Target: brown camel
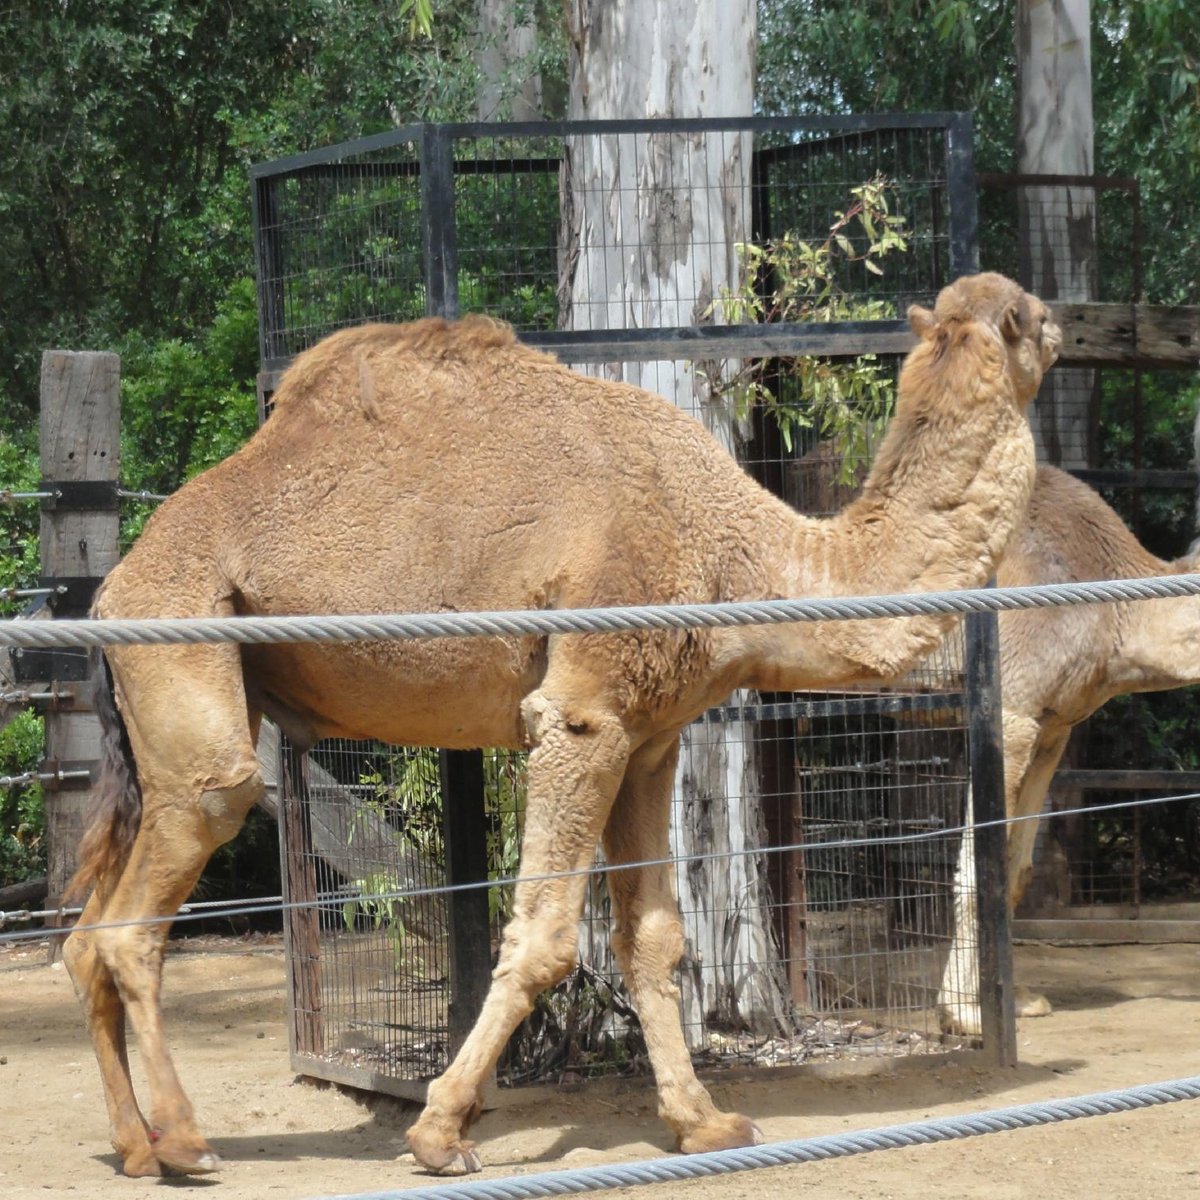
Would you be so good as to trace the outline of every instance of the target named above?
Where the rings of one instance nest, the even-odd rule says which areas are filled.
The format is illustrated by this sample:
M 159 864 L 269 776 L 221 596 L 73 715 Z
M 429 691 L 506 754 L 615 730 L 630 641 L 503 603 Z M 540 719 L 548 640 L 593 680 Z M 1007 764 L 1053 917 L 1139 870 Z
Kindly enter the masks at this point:
M 1038 815 L 1073 728 L 1117 695 L 1174 688 L 1200 682 L 1200 598 L 1079 605 L 1002 613 L 999 618 L 1006 807 L 1010 818 Z M 1109 505 L 1091 488 L 1055 467 L 1040 466 L 1025 522 L 1021 525 L 996 573 L 999 586 L 1014 586 L 1156 576 L 1197 570 L 1194 558 L 1165 562 L 1144 549 Z M 979 1034 L 978 982 L 970 946 L 974 940 L 974 911 L 969 862 L 959 859 L 955 939 L 939 1004 L 944 1026 L 959 1033 Z M 1010 907 L 1015 910 L 1030 881 L 1037 821 L 1023 820 L 1009 827 L 1008 870 Z M 1018 988 L 1017 1015 L 1045 1015 L 1051 1008 L 1043 996 Z
M 896 413 L 860 499 L 832 520 L 805 519 L 753 482 L 694 420 L 653 394 L 575 374 L 483 318 L 346 329 L 301 355 L 283 378 L 274 415 L 243 449 L 189 483 L 161 507 L 96 598 L 97 617 L 534 609 L 944 589 L 980 585 L 991 575 L 1027 505 L 1035 468 L 1025 409 L 1057 352 L 1061 334 L 1040 301 L 997 274 L 960 279 L 909 319 L 920 340 L 902 368 Z M 446 1175 L 479 1169 L 467 1130 L 481 1112 L 482 1087 L 512 1030 L 573 963 L 586 876 L 544 878 L 548 872 L 586 870 L 601 838 L 609 864 L 666 858 L 669 802 L 681 729 L 736 688 L 800 689 L 895 677 L 917 663 L 945 636 L 952 617 L 917 617 L 887 621 L 598 635 L 316 645 L 123 647 L 106 652 L 127 742 L 107 756 L 107 790 L 81 852 L 80 884 L 94 887 L 80 924 L 129 922 L 178 910 L 215 847 L 233 837 L 262 788 L 253 748 L 261 715 L 270 716 L 300 745 L 331 735 L 458 748 L 489 746 L 530 748 L 521 881 L 482 1015 L 447 1071 L 434 1082 L 408 1140 L 420 1165 Z M 211 1171 L 219 1163 L 200 1132 L 167 1050 L 160 1006 L 161 959 L 170 919 L 73 933 L 65 952 L 97 1052 L 117 1150 L 129 1175 Z M 747 1117 L 721 1112 L 693 1074 L 671 973 L 681 953 L 680 924 L 666 865 L 612 873 L 615 953 L 640 1014 L 665 1120 L 685 1152 L 751 1144 L 759 1135 Z M 130 1083 L 124 1039 L 126 1015 L 138 1041 L 149 1088 L 149 1117 L 143 1117 Z

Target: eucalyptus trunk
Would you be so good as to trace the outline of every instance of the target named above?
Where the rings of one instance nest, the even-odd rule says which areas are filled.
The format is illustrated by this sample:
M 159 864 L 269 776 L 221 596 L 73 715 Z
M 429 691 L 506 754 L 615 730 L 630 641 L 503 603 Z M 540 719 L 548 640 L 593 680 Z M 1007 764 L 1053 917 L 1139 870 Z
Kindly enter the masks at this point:
M 506 119 L 517 121 L 540 120 L 543 115 L 541 74 L 533 65 L 537 44 L 537 31 L 532 4 L 519 5 L 510 0 L 478 0 L 478 33 L 474 57 L 479 73 L 477 117 L 484 121 Z
M 1017 168 L 1020 174 L 1091 176 L 1094 170 L 1090 19 L 1090 0 L 1019 0 L 1017 5 L 1018 113 Z M 1081 302 L 1097 299 L 1095 190 L 1091 187 L 1033 186 L 1019 190 L 1023 283 L 1053 306 L 1054 301 Z M 1092 466 L 1094 370 L 1060 367 L 1048 375 L 1030 414 L 1040 457 L 1068 469 Z
M 733 132 L 612 134 L 568 138 L 564 173 L 560 313 L 562 327 L 577 329 L 671 328 L 721 320 L 721 290 L 738 285 L 739 243 L 749 239 L 751 136 Z M 769 922 L 769 900 L 760 858 L 738 852 L 763 845 L 763 823 L 754 726 L 734 721 L 697 724 L 685 730 L 672 809 L 671 852 L 684 861 L 694 855 L 730 850 L 730 857 L 681 864 L 676 876 L 686 939 L 682 976 L 685 1030 L 696 1045 L 705 1020 L 767 1029 L 786 1024 L 788 1010 Z M 571 54 L 568 116 L 573 120 L 743 116 L 753 112 L 756 11 L 754 0 L 670 0 L 638 5 L 605 0 L 570 0 L 569 9 Z M 656 361 L 610 363 L 586 369 L 657 392 L 700 418 L 731 452 L 737 453 L 741 434 L 728 403 L 714 396 L 700 362 Z M 595 964 L 609 952 L 597 935 L 584 950 Z

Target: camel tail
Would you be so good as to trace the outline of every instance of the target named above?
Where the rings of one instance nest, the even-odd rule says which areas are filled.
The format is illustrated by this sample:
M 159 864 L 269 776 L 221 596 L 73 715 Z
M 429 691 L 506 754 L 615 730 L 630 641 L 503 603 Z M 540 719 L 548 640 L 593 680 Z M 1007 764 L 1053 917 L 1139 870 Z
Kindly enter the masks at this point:
M 94 709 L 101 723 L 101 756 L 98 781 L 89 823 L 79 846 L 76 871 L 65 892 L 68 899 L 80 899 L 91 888 L 108 881 L 114 882 L 126 864 L 139 828 L 142 814 L 142 796 L 127 730 L 115 702 L 110 671 L 103 652 L 97 648 L 93 652 Z

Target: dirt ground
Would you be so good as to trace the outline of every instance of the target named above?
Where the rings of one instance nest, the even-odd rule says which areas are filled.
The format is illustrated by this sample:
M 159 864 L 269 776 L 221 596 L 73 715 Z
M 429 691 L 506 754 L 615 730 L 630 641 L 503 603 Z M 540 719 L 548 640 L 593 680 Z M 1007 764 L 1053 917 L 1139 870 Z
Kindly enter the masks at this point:
M 174 950 L 166 968 L 166 1006 L 177 1064 L 224 1170 L 216 1176 L 160 1182 L 128 1180 L 118 1175 L 96 1071 L 69 979 L 38 944 L 0 949 L 0 1196 L 9 1199 L 109 1196 L 140 1200 L 168 1188 L 220 1200 L 278 1197 L 286 1200 L 398 1189 L 435 1182 L 417 1173 L 402 1138 L 417 1109 L 392 1100 L 365 1104 L 338 1089 L 297 1080 L 288 1063 L 282 957 L 274 940 L 258 938 Z M 1019 1025 L 1020 1066 L 1010 1071 L 949 1064 L 856 1078 L 800 1078 L 714 1086 L 717 1102 L 752 1115 L 772 1142 L 1200 1075 L 1200 947 L 1171 945 L 1066 947 L 1018 946 L 1017 980 L 1046 988 L 1057 1012 Z M 819 1196 L 933 1198 L 1176 1197 L 1200 1193 L 1200 1103 L 1184 1102 L 1150 1110 L 905 1150 L 635 1190 L 645 1200 L 679 1200 L 685 1185 L 692 1200 L 768 1200 L 782 1189 Z M 656 1118 L 653 1093 L 645 1086 L 593 1086 L 584 1090 L 506 1102 L 484 1116 L 477 1129 L 487 1179 L 576 1166 L 650 1159 L 670 1153 L 669 1134 Z

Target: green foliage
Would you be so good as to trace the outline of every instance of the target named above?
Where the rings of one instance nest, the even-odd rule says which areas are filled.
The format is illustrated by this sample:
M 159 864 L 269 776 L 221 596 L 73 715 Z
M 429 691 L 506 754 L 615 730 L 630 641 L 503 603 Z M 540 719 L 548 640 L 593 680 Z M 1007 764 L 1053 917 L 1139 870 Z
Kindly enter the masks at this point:
M 740 244 L 741 278 L 737 289 L 723 289 L 719 305 L 726 320 L 733 322 L 823 322 L 882 319 L 896 315 L 889 301 L 851 296 L 840 282 L 847 265 L 857 263 L 876 276 L 884 273 L 878 261 L 906 249 L 903 217 L 891 211 L 888 182 L 879 176 L 851 190 L 852 201 L 845 211 L 837 212 L 824 240 L 810 243 L 789 232 L 763 245 Z M 808 357 L 786 360 L 781 367 L 798 386 L 778 387 L 779 360 L 753 360 L 715 381 L 715 391 L 733 399 L 738 419 L 744 419 L 756 404 L 775 421 L 789 453 L 797 429 L 814 427 L 842 458 L 845 482 L 862 461 L 891 413 L 893 384 L 871 354 L 846 362 Z
M 351 882 L 357 893 L 355 899 L 346 901 L 342 907 L 342 916 L 346 929 L 352 932 L 359 927 L 360 917 L 365 917 L 371 930 L 385 933 L 392 948 L 393 958 L 396 964 L 404 963 L 406 956 L 407 933 L 404 918 L 409 898 L 402 895 L 403 881 L 395 872 L 383 870 L 371 872 Z
M 247 0 L 239 4 L 172 0 L 96 0 L 87 4 L 0 7 L 0 121 L 0 252 L 7 268 L 0 278 L 0 390 L 10 417 L 34 411 L 40 351 L 51 345 L 114 350 L 131 332 L 148 341 L 170 338 L 189 340 L 210 324 L 233 279 L 252 274 L 247 164 L 414 121 L 469 117 L 474 100 L 475 70 L 466 46 L 474 21 L 473 6 L 415 0 L 394 7 L 361 0 Z
M 122 374 L 122 472 L 126 480 L 141 490 L 168 492 L 239 447 L 255 429 L 257 415 L 254 383 L 257 361 L 257 331 L 254 287 L 250 278 L 236 279 L 219 305 L 213 323 L 190 341 L 172 337 L 150 339 L 130 333 L 121 348 Z
M 0 505 L 0 588 L 27 588 L 35 586 L 39 575 L 38 538 L 39 509 L 36 504 L 20 501 Z M 29 430 L 18 442 L 0 433 L 0 488 L 14 492 L 37 491 L 40 476 L 38 454 L 33 430 Z M 10 617 L 20 612 L 27 602 L 22 600 L 0 600 L 0 617 Z
M 1015 83 L 1014 6 L 1009 0 L 893 0 L 869 5 L 856 0 L 759 0 L 758 101 L 763 112 L 778 115 L 848 113 L 966 111 L 974 116 L 977 164 L 993 170 L 1012 169 Z
M 406 886 L 401 872 L 379 862 L 402 857 L 410 849 L 420 855 L 421 862 L 444 870 L 443 813 L 439 754 L 431 748 L 404 748 L 372 754 L 358 780 L 372 792 L 359 800 L 362 810 L 378 816 L 391 830 L 391 847 L 384 851 L 373 847 L 370 853 L 376 867 L 352 882 L 358 895 L 343 905 L 342 916 L 347 929 L 356 929 L 363 918 L 373 930 L 386 932 L 398 962 L 406 953 L 405 915 L 412 900 L 401 894 Z M 526 784 L 526 755 L 493 750 L 484 755 L 484 806 L 487 825 L 486 849 L 489 872 L 493 877 L 514 878 L 518 870 Z M 489 915 L 493 928 L 511 915 L 511 889 L 496 888 L 489 890 Z M 362 826 L 361 818 L 350 825 L 349 844 L 353 846 Z
M 485 812 L 488 820 L 487 857 L 491 874 L 504 879 L 514 879 L 518 873 L 527 784 L 527 756 L 517 752 L 495 751 L 485 755 Z M 512 914 L 512 888 L 506 887 L 489 889 L 489 915 L 493 928 L 509 919 Z
M 401 19 L 408 18 L 408 31 L 410 37 L 415 37 L 419 34 L 427 38 L 432 36 L 433 11 L 431 0 L 400 0 L 399 4 L 398 15 Z
M 1193 200 L 1200 172 L 1196 149 L 1200 142 L 1200 23 L 1191 0 L 1093 0 L 1093 79 L 1096 122 L 1096 162 L 1106 173 L 1135 175 L 1141 188 L 1143 228 L 1146 236 L 1145 295 L 1155 303 L 1197 303 L 1195 263 L 1200 252 L 1200 220 Z
M 43 794 L 40 782 L 0 790 L 0 885 L 15 883 L 43 875 L 46 870 Z M 42 755 L 43 725 L 40 716 L 27 711 L 17 714 L 11 722 L 0 731 L 0 774 L 11 776 L 20 775 L 35 769 Z
M 1136 380 L 1131 371 L 1106 371 L 1101 373 L 1100 442 L 1100 461 L 1111 469 L 1132 470 L 1136 467 L 1189 470 L 1193 459 L 1192 427 L 1200 400 L 1200 382 L 1189 372 L 1142 373 Z M 1195 532 L 1194 498 L 1190 492 L 1162 489 L 1113 489 L 1105 497 L 1148 549 L 1168 561 L 1183 554 Z M 1130 416 L 1135 400 L 1135 388 L 1142 410 L 1140 455 L 1135 444 L 1136 432 Z
M 437 751 L 429 748 L 405 748 L 372 756 L 359 776 L 359 783 L 372 789 L 370 795 L 359 798 L 360 814 L 373 813 L 393 829 L 391 853 L 401 858 L 408 849 L 418 852 L 427 863 L 442 865 L 444 861 L 439 797 L 440 771 Z M 347 929 L 353 932 L 364 918 L 371 929 L 387 934 L 396 963 L 405 961 L 407 936 L 405 917 L 412 898 L 403 895 L 406 881 L 399 871 L 382 865 L 351 881 L 357 895 L 342 905 L 342 918 Z M 349 832 L 349 844 L 354 846 L 362 826 L 362 815 L 356 815 Z M 370 852 L 372 863 L 378 863 L 384 852 L 375 846 Z
M 1016 169 L 1014 125 L 1016 110 L 1015 6 L 1008 0 L 892 0 L 874 5 L 848 0 L 759 0 L 758 100 L 768 114 L 963 111 L 972 114 L 977 169 L 1010 172 Z M 1193 201 L 1200 162 L 1200 27 L 1192 0 L 1092 0 L 1092 63 L 1095 134 L 1094 159 L 1098 173 L 1135 176 L 1141 186 L 1146 296 L 1155 303 L 1195 303 L 1195 263 L 1200 252 L 1200 216 Z M 1017 262 L 990 261 L 982 265 L 1016 275 Z

